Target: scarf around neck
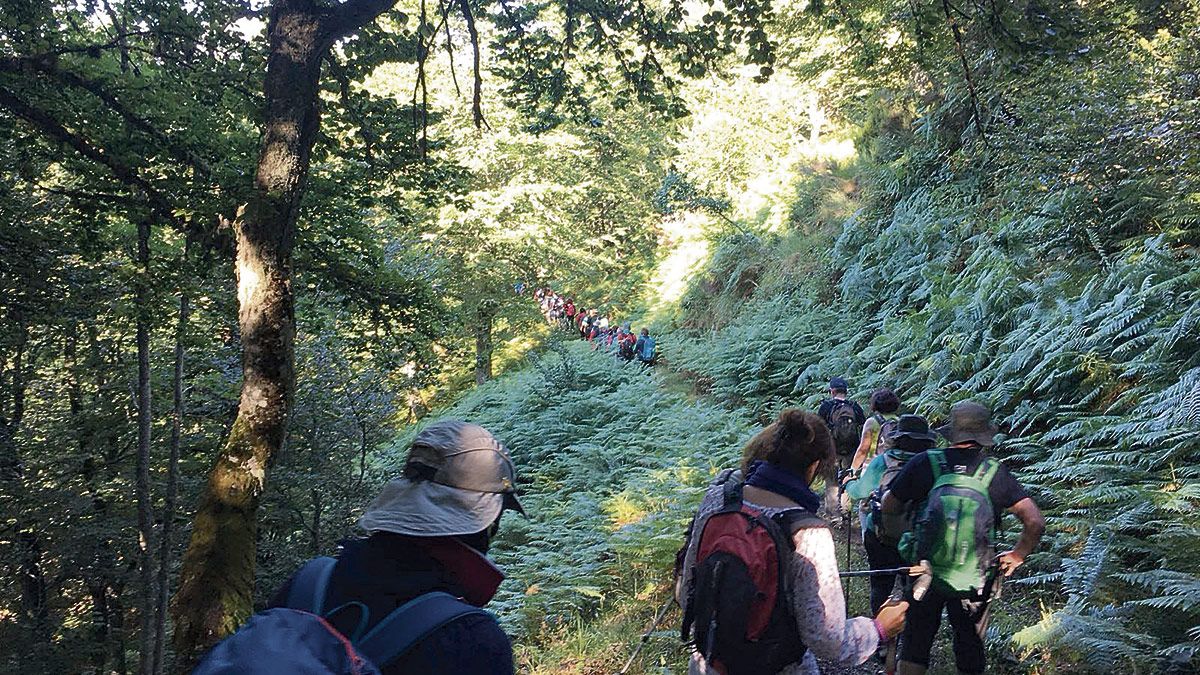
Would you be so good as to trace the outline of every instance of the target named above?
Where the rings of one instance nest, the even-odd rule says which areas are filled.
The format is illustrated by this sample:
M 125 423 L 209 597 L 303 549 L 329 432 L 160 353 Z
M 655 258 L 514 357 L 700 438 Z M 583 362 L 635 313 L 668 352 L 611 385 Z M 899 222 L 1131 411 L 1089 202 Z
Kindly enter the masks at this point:
M 816 513 L 820 505 L 821 500 L 819 496 L 811 490 L 804 479 L 787 470 L 763 460 L 757 460 L 750 465 L 748 474 L 745 480 L 745 484 L 763 489 L 778 494 L 791 500 L 812 513 Z

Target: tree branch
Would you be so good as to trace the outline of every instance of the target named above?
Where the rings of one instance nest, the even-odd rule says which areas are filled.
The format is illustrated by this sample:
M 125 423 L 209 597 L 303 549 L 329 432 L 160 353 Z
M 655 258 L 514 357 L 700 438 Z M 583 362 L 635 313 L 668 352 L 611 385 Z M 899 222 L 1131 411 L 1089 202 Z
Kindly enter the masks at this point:
M 474 123 L 477 129 L 481 129 L 487 125 L 482 112 L 482 91 L 481 58 L 479 35 L 470 6 L 469 0 L 459 0 L 459 8 L 467 26 L 473 51 L 473 69 L 474 79 L 472 109 Z
M 972 107 L 973 121 L 983 143 L 987 145 L 987 139 L 980 115 L 977 91 L 965 53 L 962 36 L 959 26 L 952 16 L 950 0 L 942 0 L 942 5 L 945 16 L 951 28 L 957 52 L 967 85 Z
M 189 225 L 176 216 L 170 201 L 163 193 L 131 167 L 112 155 L 93 145 L 86 139 L 72 132 L 56 119 L 44 111 L 29 104 L 12 94 L 8 89 L 0 87 L 0 107 L 6 108 L 14 114 L 52 138 L 70 147 L 84 157 L 107 168 L 117 180 L 144 193 L 153 213 L 182 232 L 189 232 L 213 247 L 231 251 L 231 244 L 202 231 L 193 231 Z
M 345 37 L 374 20 L 379 16 L 394 6 L 396 0 L 348 0 L 335 7 L 333 14 L 333 23 L 329 26 L 334 40 Z
M 449 61 L 451 78 L 456 92 L 456 96 L 461 96 L 461 90 L 457 79 L 453 48 L 450 29 L 447 4 L 446 0 L 439 0 L 439 9 L 442 16 L 442 23 L 445 31 L 446 41 L 446 49 Z
M 65 84 L 87 91 L 107 105 L 133 127 L 150 136 L 164 147 L 177 159 L 193 167 L 197 172 L 206 177 L 212 174 L 211 169 L 205 161 L 189 149 L 179 146 L 170 136 L 156 128 L 147 120 L 139 116 L 123 104 L 98 81 L 87 79 L 73 72 L 59 68 L 54 59 L 33 57 L 29 58 L 0 58 L 0 72 L 20 73 L 29 67 Z

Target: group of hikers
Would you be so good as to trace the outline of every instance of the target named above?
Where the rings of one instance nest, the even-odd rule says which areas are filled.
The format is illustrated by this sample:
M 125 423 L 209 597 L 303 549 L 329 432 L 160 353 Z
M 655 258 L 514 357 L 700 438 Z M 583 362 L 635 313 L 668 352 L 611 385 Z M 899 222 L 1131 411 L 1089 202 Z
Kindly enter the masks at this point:
M 564 296 L 556 292 L 550 287 L 538 287 L 533 294 L 547 322 L 579 335 L 581 339 L 591 342 L 594 350 L 604 349 L 627 361 L 636 360 L 642 364 L 653 365 L 657 358 L 656 342 L 647 328 L 642 328 L 639 335 L 634 332 L 630 323 L 617 323 L 607 311 L 603 313 L 597 308 L 577 307 L 573 298 Z
M 1038 543 L 1045 525 L 1037 506 L 1003 464 L 989 454 L 997 432 L 984 405 L 966 400 L 951 407 L 948 423 L 933 433 L 924 417 L 900 413 L 899 397 L 884 388 L 870 395 L 870 416 L 848 397 L 847 382 L 836 377 L 818 414 L 788 408 L 744 445 L 740 466 L 722 471 L 707 489 L 677 555 L 675 597 L 682 609 L 682 637 L 691 649 L 689 674 L 819 674 L 817 658 L 847 666 L 861 664 L 878 653 L 899 654 L 898 673 L 924 674 L 944 610 L 949 617 L 958 672 L 983 673 L 986 612 L 1002 577 L 1012 575 Z M 195 673 L 317 672 L 404 675 L 507 675 L 515 671 L 511 643 L 494 616 L 484 610 L 504 576 L 486 556 L 506 509 L 525 514 L 516 496 L 516 471 L 506 448 L 487 428 L 451 419 L 429 425 L 415 436 L 400 474 L 386 485 L 358 522 L 367 536 L 342 542 L 338 557 L 320 557 L 305 564 L 243 628 L 210 651 Z M 858 502 L 869 570 L 839 573 L 833 531 L 819 512 L 841 512 L 839 492 Z M 848 618 L 840 575 L 871 577 L 870 615 Z M 996 555 L 996 527 L 1004 510 L 1016 514 L 1024 526 L 1014 549 Z M 811 487 L 824 477 L 829 488 L 825 500 Z

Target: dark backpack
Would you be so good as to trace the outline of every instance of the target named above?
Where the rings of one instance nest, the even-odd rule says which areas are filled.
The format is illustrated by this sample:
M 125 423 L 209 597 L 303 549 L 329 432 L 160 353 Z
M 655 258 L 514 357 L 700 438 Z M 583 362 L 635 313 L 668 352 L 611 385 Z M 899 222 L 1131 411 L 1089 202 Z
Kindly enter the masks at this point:
M 883 459 L 886 467 L 878 485 L 868 499 L 871 516 L 870 525 L 878 540 L 885 545 L 894 547 L 898 545 L 903 534 L 913 528 L 914 510 L 910 508 L 898 513 L 884 514 L 881 509 L 882 500 L 894 480 L 901 472 L 907 463 L 916 453 L 893 449 L 883 453 Z
M 487 613 L 444 592 L 426 593 L 393 610 L 371 629 L 365 605 L 355 602 L 328 610 L 323 606 L 326 592 L 336 560 L 330 557 L 319 557 L 307 563 L 294 578 L 287 599 L 287 607 L 273 608 L 256 614 L 235 633 L 213 647 L 195 669 L 192 675 L 293 674 L 379 675 L 381 667 L 402 655 L 432 632 L 461 617 Z M 358 628 L 351 636 L 343 636 L 326 620 L 344 610 L 362 613 Z
M 887 419 L 880 414 L 876 413 L 874 417 L 880 427 L 876 440 L 874 454 L 881 454 L 894 447 L 893 441 L 889 436 L 895 430 L 899 423 L 899 418 Z
M 632 360 L 634 357 L 634 342 L 627 340 L 619 340 L 619 353 L 622 358 L 626 360 Z
M 709 662 L 728 675 L 749 675 L 776 672 L 803 658 L 806 648 L 799 636 L 787 589 L 793 546 L 791 535 L 803 527 L 826 526 L 824 521 L 804 509 L 792 509 L 772 517 L 766 517 L 745 505 L 742 498 L 743 483 L 738 473 L 726 472 L 716 482 L 722 486 L 723 507 L 702 519 L 694 520 L 688 534 L 689 547 L 692 537 L 698 537 L 694 564 L 686 598 L 681 637 Z
M 860 442 L 862 431 L 862 425 L 857 420 L 857 412 L 852 404 L 848 400 L 833 399 L 833 404 L 830 410 L 827 422 L 830 428 L 837 452 L 844 457 L 853 455 Z
M 928 560 L 933 570 L 933 583 L 946 595 L 965 598 L 980 595 L 988 586 L 988 573 L 994 559 L 994 546 L 997 518 L 989 494 L 989 486 L 999 468 L 998 461 L 985 456 L 971 475 L 950 471 L 944 451 L 931 449 L 928 453 L 934 481 L 926 502 L 916 523 L 911 545 L 915 551 L 915 560 Z

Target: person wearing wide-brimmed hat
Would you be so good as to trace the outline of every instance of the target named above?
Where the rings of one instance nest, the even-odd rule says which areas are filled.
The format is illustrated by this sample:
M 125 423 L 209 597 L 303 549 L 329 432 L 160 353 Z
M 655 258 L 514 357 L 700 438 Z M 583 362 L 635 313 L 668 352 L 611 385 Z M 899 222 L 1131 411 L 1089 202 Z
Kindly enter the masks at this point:
M 922 675 L 928 667 L 931 647 L 945 608 L 953 630 L 953 640 L 956 665 L 960 673 L 983 673 L 985 668 L 985 655 L 981 628 L 987 624 L 986 610 L 978 617 L 972 616 L 959 598 L 944 595 L 934 586 L 921 601 L 912 603 L 901 645 L 899 675 Z M 950 444 L 941 452 L 946 466 L 940 468 L 942 473 L 952 472 L 972 475 L 989 456 L 986 450 L 994 446 L 998 428 L 992 423 L 989 408 L 973 401 L 962 401 L 951 407 L 949 424 L 936 429 Z M 1023 523 L 1022 535 L 1013 550 L 999 555 L 996 561 L 1004 575 L 1009 576 L 1021 565 L 1040 540 L 1045 524 L 1039 508 L 1005 466 L 998 463 L 987 489 L 994 512 L 998 514 L 1006 510 L 1016 515 Z M 925 501 L 935 482 L 930 452 L 922 452 L 911 459 L 892 483 L 881 507 L 883 513 L 901 513 L 907 504 Z
M 907 414 L 899 417 L 895 426 L 889 430 L 888 438 L 889 448 L 874 458 L 858 478 L 847 483 L 845 492 L 851 499 L 861 500 L 860 519 L 862 523 L 863 544 L 870 569 L 885 569 L 901 567 L 904 563 L 897 547 L 900 535 L 912 527 L 911 513 L 883 514 L 879 507 L 884 494 L 909 461 L 918 454 L 935 446 L 938 438 L 931 430 L 926 419 L 918 415 Z M 896 580 L 895 576 L 879 575 L 870 578 L 870 601 L 872 612 L 877 612 L 892 593 Z
M 515 469 L 506 449 L 487 429 L 475 424 L 450 419 L 429 425 L 415 436 L 401 476 L 388 482 L 360 519 L 359 526 L 368 532 L 367 538 L 344 541 L 327 583 L 323 607 L 334 609 L 325 619 L 346 637 L 367 634 L 386 616 L 412 600 L 438 590 L 459 599 L 462 613 L 434 628 L 412 647 L 385 663 L 377 663 L 384 675 L 414 674 L 418 673 L 508 675 L 514 671 L 511 643 L 492 615 L 478 610 L 492 599 L 504 576 L 485 555 L 505 510 L 524 512 L 515 495 Z M 303 569 L 274 596 L 271 606 L 287 606 L 294 586 L 305 575 Z

